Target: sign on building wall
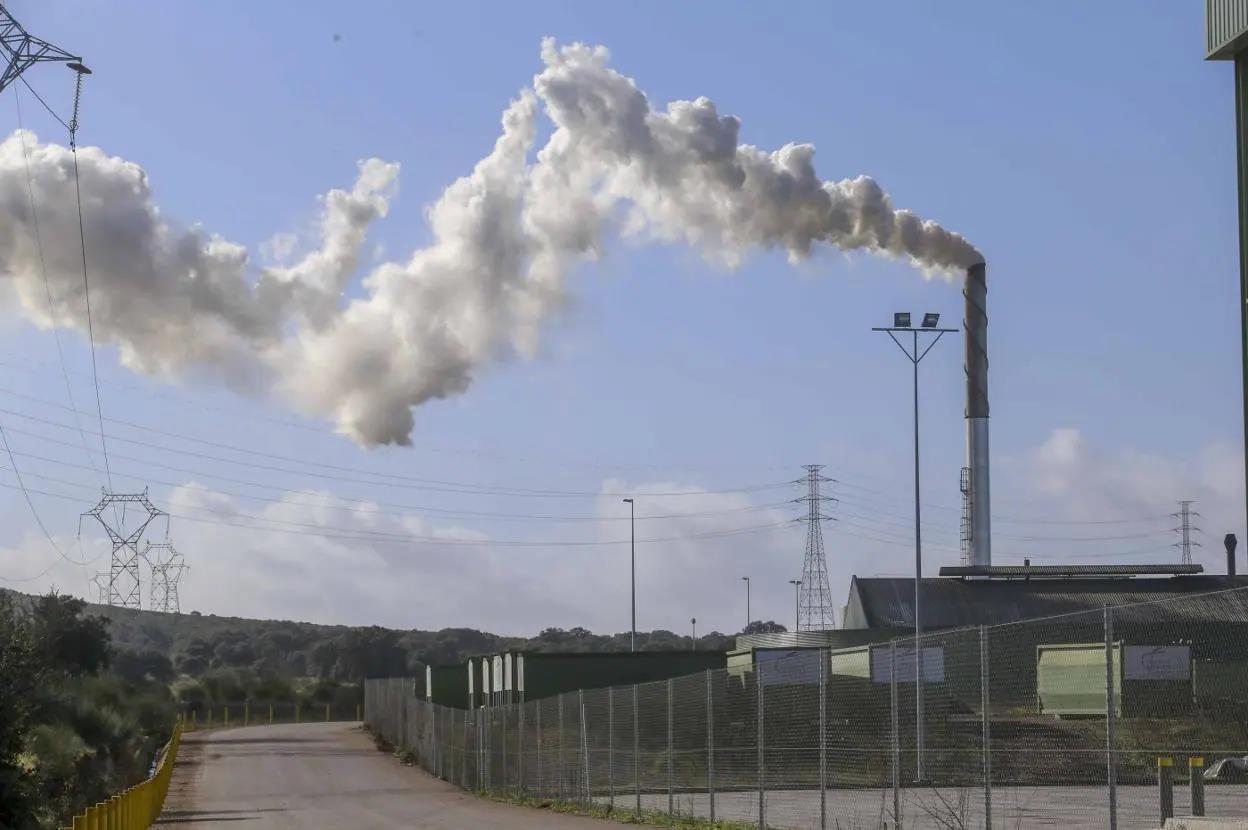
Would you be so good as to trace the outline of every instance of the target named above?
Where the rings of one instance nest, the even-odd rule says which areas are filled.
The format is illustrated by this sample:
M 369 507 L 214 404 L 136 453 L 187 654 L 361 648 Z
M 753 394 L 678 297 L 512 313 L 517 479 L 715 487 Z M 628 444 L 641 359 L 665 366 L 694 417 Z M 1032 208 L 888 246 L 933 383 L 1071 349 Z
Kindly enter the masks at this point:
M 1127 646 L 1125 648 L 1125 660 L 1124 671 L 1126 680 L 1189 680 L 1191 675 L 1191 646 L 1183 645 L 1149 646 Z
M 887 647 L 879 647 L 871 649 L 871 668 L 872 680 L 877 683 L 891 683 L 893 670 L 890 664 L 890 656 L 895 653 L 896 657 L 895 678 L 898 683 L 914 683 L 916 675 L 916 655 L 913 647 L 899 647 L 894 650 Z M 941 646 L 922 647 L 922 674 L 924 683 L 936 683 L 945 681 L 944 652 Z
M 793 685 L 802 684 L 817 685 L 819 677 L 819 664 L 820 654 L 819 650 L 755 649 L 755 660 L 761 671 L 764 685 Z

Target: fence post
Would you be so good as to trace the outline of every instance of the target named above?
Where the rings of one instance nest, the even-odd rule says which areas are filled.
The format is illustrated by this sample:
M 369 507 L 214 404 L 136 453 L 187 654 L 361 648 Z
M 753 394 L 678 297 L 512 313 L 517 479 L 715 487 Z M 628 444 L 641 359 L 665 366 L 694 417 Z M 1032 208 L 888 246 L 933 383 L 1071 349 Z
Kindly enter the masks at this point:
M 1189 762 L 1189 777 L 1191 800 L 1191 815 L 1196 816 L 1205 816 L 1204 783 L 1204 757 L 1190 757 Z
M 524 745 L 525 715 L 525 709 L 523 704 L 517 704 L 518 712 L 517 768 L 517 781 L 518 789 L 522 792 L 526 789 L 525 785 L 524 766 Z
M 984 785 L 985 830 L 992 830 L 991 738 L 990 729 L 991 720 L 990 709 L 990 667 L 988 657 L 988 631 L 982 624 L 979 628 L 980 673 L 982 724 L 982 762 Z
M 818 722 L 820 814 L 820 830 L 826 830 L 827 820 L 826 790 L 827 784 L 827 759 L 826 748 L 827 734 L 826 730 L 828 667 L 828 649 L 819 649 L 818 654 L 819 665 L 818 680 L 818 695 L 819 717 Z
M 609 809 L 614 811 L 614 797 L 615 793 L 614 782 L 614 687 L 608 687 L 608 730 L 607 753 Z
M 707 784 L 709 807 L 709 818 L 712 826 L 716 819 L 714 750 L 713 682 L 711 669 L 707 669 L 705 689 L 706 695 L 707 749 Z
M 564 717 L 564 695 L 560 694 L 557 698 L 558 702 L 557 712 L 558 716 L 558 743 L 557 766 L 558 778 L 556 789 L 558 798 L 562 798 L 564 793 L 565 767 L 564 738 L 565 734 Z
M 583 690 L 578 690 L 578 698 L 580 714 L 580 727 L 581 745 L 584 773 L 584 792 L 585 804 L 588 808 L 592 802 L 592 790 L 591 786 L 588 741 L 586 723 L 586 714 L 583 694 Z
M 1157 766 L 1159 797 L 1160 819 L 1161 825 L 1165 826 L 1166 820 L 1174 816 L 1173 777 L 1173 757 L 1157 757 Z
M 673 697 L 673 683 L 671 678 L 666 681 L 667 703 L 667 758 L 668 812 L 671 816 L 674 812 L 674 760 L 673 756 L 674 744 Z
M 1117 791 L 1116 768 L 1114 757 L 1116 718 L 1114 701 L 1115 681 L 1113 666 L 1113 620 L 1112 609 L 1108 605 L 1103 608 L 1106 687 L 1107 779 L 1109 807 L 1109 830 L 1117 830 Z
M 542 739 L 542 702 L 539 700 L 534 703 L 535 709 L 535 744 L 536 750 L 535 754 L 536 766 L 536 790 L 539 796 L 544 793 L 543 771 L 544 751 L 544 747 Z
M 897 830 L 901 829 L 903 824 L 900 806 L 900 751 L 898 705 L 898 695 L 896 671 L 897 654 L 896 649 L 896 640 L 889 644 L 890 707 L 893 807 L 894 826 Z
M 480 792 L 483 788 L 483 771 L 481 747 L 481 722 L 485 709 L 482 707 L 473 710 L 473 721 L 475 764 L 476 768 L 475 772 L 476 788 Z
M 755 662 L 757 698 L 757 772 L 758 794 L 758 830 L 766 830 L 765 785 L 765 713 L 763 676 L 765 663 Z
M 633 732 L 633 758 L 635 802 L 635 814 L 639 816 L 641 812 L 640 773 L 639 744 L 638 692 L 638 685 L 634 683 L 632 688 Z

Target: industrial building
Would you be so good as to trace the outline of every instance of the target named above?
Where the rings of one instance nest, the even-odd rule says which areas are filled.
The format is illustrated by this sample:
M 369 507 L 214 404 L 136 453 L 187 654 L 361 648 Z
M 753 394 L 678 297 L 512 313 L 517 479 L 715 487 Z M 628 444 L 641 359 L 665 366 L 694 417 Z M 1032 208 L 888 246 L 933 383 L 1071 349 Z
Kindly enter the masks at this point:
M 994 625 L 1103 609 L 1104 605 L 1129 605 L 1248 586 L 1248 578 L 1204 574 L 1200 565 L 1086 565 L 1022 566 L 944 567 L 937 578 L 924 578 L 918 587 L 923 631 L 935 631 L 982 625 Z M 915 586 L 913 578 L 854 577 L 851 583 L 843 618 L 844 629 L 886 631 L 892 636 L 904 636 L 915 629 Z
M 425 697 L 434 702 L 460 709 L 516 704 L 578 690 L 637 684 L 724 668 L 727 658 L 722 651 L 682 651 L 600 652 L 557 652 L 513 651 L 473 658 L 460 665 L 426 667 Z

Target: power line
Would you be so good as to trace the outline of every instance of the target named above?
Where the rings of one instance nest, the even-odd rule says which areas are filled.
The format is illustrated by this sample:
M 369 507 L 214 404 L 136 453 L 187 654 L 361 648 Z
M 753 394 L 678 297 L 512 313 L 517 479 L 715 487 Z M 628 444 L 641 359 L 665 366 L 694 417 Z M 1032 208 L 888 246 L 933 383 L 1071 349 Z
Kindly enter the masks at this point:
M 94 469 L 94 459 L 90 451 L 77 411 L 60 335 L 60 326 L 47 271 L 37 205 L 35 200 L 29 153 L 23 121 L 20 96 L 15 89 L 14 99 L 16 106 L 29 206 L 31 211 L 32 229 L 37 251 L 40 272 L 45 291 L 46 299 L 59 366 L 73 418 L 89 463 Z
M 201 485 L 170 481 L 118 472 L 120 478 L 153 483 L 175 488 L 266 503 L 337 510 L 358 514 L 385 516 L 406 519 L 423 519 L 422 513 L 432 513 L 449 517 L 517 521 L 545 520 L 555 522 L 609 522 L 628 521 L 628 517 L 600 516 L 564 516 L 496 513 L 397 504 L 366 499 L 356 499 L 327 492 L 288 489 L 252 482 L 228 479 L 251 486 L 296 495 L 310 495 L 347 502 L 353 506 L 326 504 L 322 501 L 293 501 L 287 498 L 269 497 L 205 487 Z M 683 513 L 655 514 L 636 518 L 650 520 L 694 519 L 780 509 L 790 502 L 780 502 L 734 508 Z M 85 465 L 28 453 L 14 452 L 18 456 L 61 466 L 86 470 Z M 70 486 L 83 487 L 81 483 L 28 471 L 27 476 Z M 399 507 L 408 513 L 377 509 L 382 506 Z M 186 470 L 190 475 L 210 475 L 201 472 Z M 64 442 L 54 442 L 62 446 L 70 446 Z
M 412 445 L 406 449 L 412 452 L 425 452 L 442 455 L 461 456 L 541 464 L 545 466 L 566 469 L 591 469 L 600 475 L 603 471 L 632 470 L 668 471 L 672 469 L 692 469 L 692 465 L 606 462 L 584 458 L 570 460 L 566 458 L 555 461 L 548 455 L 526 455 L 475 447 L 453 446 Z M 254 411 L 249 408 L 216 404 L 195 396 L 181 395 L 143 385 L 125 382 L 106 377 L 100 379 L 101 385 L 134 392 L 200 412 L 217 412 L 270 423 L 285 428 L 307 432 L 323 437 L 340 437 L 324 426 L 311 424 Z M 41 362 L 33 358 L 20 364 L 0 360 L 0 366 L 30 373 L 37 373 L 34 367 Z M 787 469 L 787 465 L 769 463 L 739 466 L 733 469 L 770 470 Z M 116 423 L 115 419 L 105 417 L 107 421 Z
M 50 546 L 60 558 L 72 564 L 83 566 L 91 563 L 76 560 L 66 554 L 55 541 L 48 530 L 30 496 L 30 492 L 26 486 L 15 460 L 4 430 L 0 425 L 0 439 L 9 458 L 11 469 L 22 493 L 25 501 L 38 527 Z
M 536 540 L 466 539 L 337 527 L 308 522 L 300 522 L 270 518 L 243 513 L 203 507 L 191 507 L 187 509 L 214 515 L 235 516 L 253 522 L 261 522 L 285 526 L 277 528 L 260 525 L 210 519 L 179 512 L 160 510 L 161 514 L 181 520 L 235 528 L 348 541 L 406 543 L 418 542 L 424 545 L 455 547 L 535 547 L 539 548 L 616 546 L 631 544 L 628 538 L 604 540 Z M 676 542 L 734 536 L 795 526 L 794 520 L 784 521 L 716 531 L 636 539 L 637 544 L 647 543 Z M 29 487 L 28 492 L 81 504 L 83 500 L 79 497 Z M 18 489 L 12 485 L 0 483 L 1 488 Z M 87 485 L 70 485 L 87 489 Z
M 83 217 L 76 135 L 79 123 L 78 119 L 82 80 L 89 71 L 82 67 L 76 73 L 76 84 L 72 118 L 69 126 L 71 155 L 73 159 L 74 177 L 78 227 L 79 231 L 85 310 L 87 319 L 92 371 L 92 378 L 99 425 L 99 436 L 109 490 L 112 488 L 111 470 L 105 433 L 98 377 L 98 368 L 90 296 L 87 251 L 85 241 L 85 230 Z
M 366 485 L 457 494 L 523 498 L 558 498 L 632 496 L 655 498 L 742 494 L 789 487 L 792 482 L 786 481 L 715 490 L 689 490 L 660 492 L 590 491 L 497 487 L 490 490 L 489 486 L 362 471 L 383 480 L 366 479 L 248 461 L 122 437 L 113 434 L 112 441 L 185 456 L 272 472 Z M 272 458 L 296 464 L 333 469 L 337 466 L 190 437 L 126 422 L 122 422 L 136 429 L 179 438 L 235 452 Z M 0 413 L 62 429 L 71 429 L 70 425 L 14 410 L 0 408 Z M 47 405 L 64 408 L 57 404 L 41 401 Z M 90 434 L 99 436 L 103 433 L 86 430 Z M 336 468 L 354 472 L 358 468 Z M 131 458 L 142 463 L 156 463 Z M 0 390 L 13 395 L 9 390 Z

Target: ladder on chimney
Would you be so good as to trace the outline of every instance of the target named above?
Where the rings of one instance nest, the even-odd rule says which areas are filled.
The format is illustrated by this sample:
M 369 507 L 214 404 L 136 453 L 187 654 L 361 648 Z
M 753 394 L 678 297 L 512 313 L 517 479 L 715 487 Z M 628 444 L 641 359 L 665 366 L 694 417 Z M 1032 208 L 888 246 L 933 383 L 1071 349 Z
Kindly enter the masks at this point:
M 972 509 L 971 468 L 962 467 L 960 477 L 960 488 L 962 495 L 962 506 L 960 528 L 960 551 L 962 565 L 967 566 L 971 564 L 972 523 L 971 518 Z

